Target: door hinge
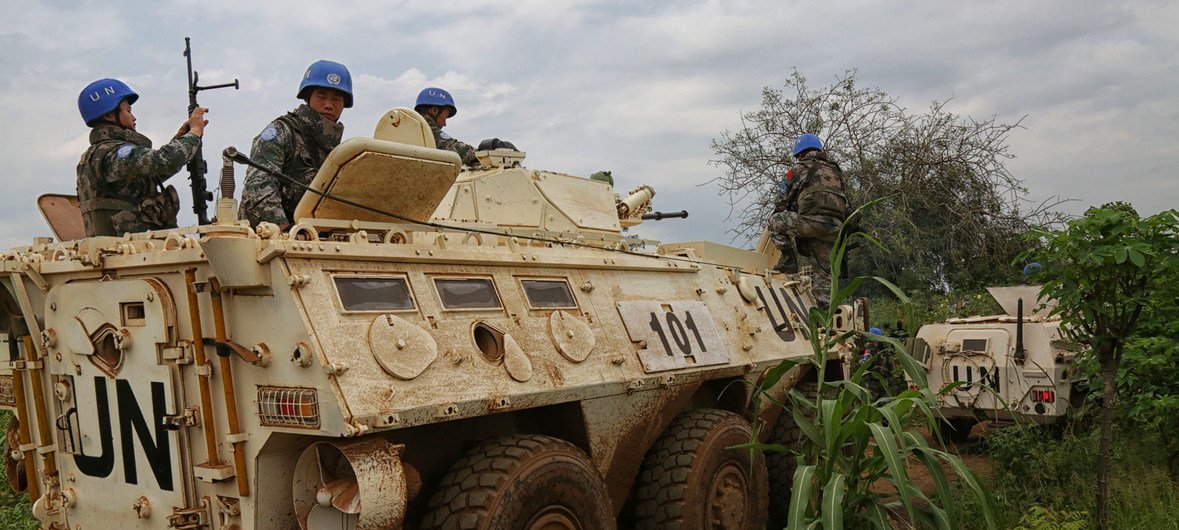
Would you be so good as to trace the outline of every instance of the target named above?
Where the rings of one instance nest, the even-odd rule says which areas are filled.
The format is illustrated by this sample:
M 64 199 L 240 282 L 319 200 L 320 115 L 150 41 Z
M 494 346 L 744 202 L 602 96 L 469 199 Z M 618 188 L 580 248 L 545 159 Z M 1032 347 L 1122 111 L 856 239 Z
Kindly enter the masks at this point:
M 167 415 L 162 418 L 162 422 L 165 427 L 173 430 L 182 427 L 190 427 L 199 425 L 199 409 L 195 406 L 185 408 L 183 413 L 174 415 Z

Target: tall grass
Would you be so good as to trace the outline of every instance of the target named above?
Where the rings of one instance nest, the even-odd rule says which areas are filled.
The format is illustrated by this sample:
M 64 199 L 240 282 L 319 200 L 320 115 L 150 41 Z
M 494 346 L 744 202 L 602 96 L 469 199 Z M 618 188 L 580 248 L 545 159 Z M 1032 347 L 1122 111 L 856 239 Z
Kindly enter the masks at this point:
M 1096 527 L 1094 498 L 1091 494 L 1096 477 L 1097 431 L 1089 428 L 1078 430 L 1067 429 L 1062 436 L 1054 429 L 1031 425 L 1015 425 L 988 433 L 978 449 L 991 458 L 993 470 L 989 481 L 995 494 L 1001 528 L 1063 528 L 1068 520 L 1079 520 L 1087 529 Z M 1119 429 L 1114 447 L 1112 473 L 1109 484 L 1110 500 L 1110 524 L 1112 528 L 1143 529 L 1179 529 L 1179 480 L 1169 474 L 1158 433 L 1141 432 L 1131 425 L 1124 425 Z

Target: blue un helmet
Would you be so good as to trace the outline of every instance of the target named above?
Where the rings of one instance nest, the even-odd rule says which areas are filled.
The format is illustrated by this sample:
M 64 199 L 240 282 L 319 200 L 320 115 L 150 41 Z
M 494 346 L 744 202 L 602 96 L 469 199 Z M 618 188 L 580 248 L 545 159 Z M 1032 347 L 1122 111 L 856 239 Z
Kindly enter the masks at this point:
M 129 99 L 128 104 L 134 104 L 139 96 L 124 83 L 116 79 L 104 78 L 88 84 L 80 93 L 78 99 L 78 108 L 85 123 L 90 126 L 102 116 L 116 110 L 123 99 Z
M 797 157 L 804 152 L 812 149 L 819 150 L 823 150 L 823 145 L 820 139 L 816 134 L 804 134 L 799 137 L 793 150 L 793 156 Z
M 309 93 L 312 88 L 317 87 L 337 90 L 343 93 L 345 101 L 344 107 L 349 108 L 353 106 L 352 82 L 349 71 L 342 63 L 326 60 L 320 60 L 311 64 L 306 71 L 297 94 L 298 99 L 307 99 Z
M 1042 268 L 1041 264 L 1037 262 L 1032 262 L 1023 267 L 1023 274 L 1026 278 L 1030 276 Z
M 450 108 L 450 117 L 454 117 L 457 113 L 457 108 L 451 95 L 447 90 L 436 87 L 429 87 L 422 90 L 418 96 L 415 105 L 415 111 L 418 107 L 426 105 L 445 107 Z
M 876 327 L 873 327 L 868 330 L 869 333 L 877 335 L 883 336 L 881 329 Z

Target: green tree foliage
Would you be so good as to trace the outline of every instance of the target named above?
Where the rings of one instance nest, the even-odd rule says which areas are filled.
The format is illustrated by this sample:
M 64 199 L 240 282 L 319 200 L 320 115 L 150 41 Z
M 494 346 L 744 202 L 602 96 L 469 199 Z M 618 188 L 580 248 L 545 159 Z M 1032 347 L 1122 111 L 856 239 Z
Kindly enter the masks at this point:
M 810 395 L 791 388 L 780 421 L 795 421 L 804 436 L 795 446 L 757 443 L 762 424 L 755 424 L 753 439 L 744 448 L 793 454 L 797 464 L 792 483 L 787 528 L 792 529 L 891 528 L 896 518 L 904 518 L 917 528 L 961 528 L 960 501 L 943 465 L 954 472 L 979 504 L 988 528 L 996 527 L 990 494 L 958 456 L 929 445 L 923 437 L 905 427 L 913 423 L 924 423 L 936 434 L 936 396 L 926 387 L 924 371 L 898 340 L 862 332 L 835 333 L 824 328 L 823 323 L 832 322 L 838 304 L 848 300 L 859 285 L 872 278 L 906 300 L 904 295 L 896 286 L 881 278 L 856 277 L 844 285 L 837 276 L 832 280 L 830 308 L 811 308 L 807 334 L 814 356 L 787 360 L 768 371 L 754 394 L 754 410 L 758 410 L 763 399 L 778 399 L 771 390 L 791 370 L 815 371 L 818 388 Z M 863 384 L 871 363 L 861 364 L 848 379 L 829 381 L 827 353 L 858 338 L 886 342 L 907 374 L 920 384 L 922 390 L 907 390 L 896 396 L 875 400 Z M 928 495 L 907 477 L 909 464 L 923 465 L 933 480 L 933 492 Z M 831 257 L 831 270 L 838 271 L 847 248 L 842 232 Z
M 1089 346 L 1102 374 L 1102 417 L 1097 473 L 1096 511 L 1099 528 L 1108 528 L 1107 490 L 1114 410 L 1116 399 L 1116 378 L 1128 342 L 1135 334 L 1139 324 L 1165 314 L 1179 296 L 1179 211 L 1169 210 L 1143 219 L 1126 203 L 1111 203 L 1099 208 L 1090 208 L 1083 217 L 1070 221 L 1064 230 L 1054 231 L 1039 229 L 1029 232 L 1027 238 L 1040 246 L 1024 255 L 1045 265 L 1036 271 L 1032 279 L 1043 283 L 1042 296 L 1058 301 L 1052 313 L 1059 314 L 1072 339 Z
M 1072 422 L 1063 434 L 1053 428 L 1031 424 L 1018 424 L 990 431 L 982 440 L 982 448 L 992 464 L 989 482 L 996 498 L 1000 527 L 1054 528 L 1072 521 L 1083 520 L 1089 528 L 1095 527 L 1095 500 L 1092 494 L 1099 444 L 1099 431 L 1088 428 L 1086 419 Z M 1114 465 L 1109 479 L 1110 528 L 1145 529 L 1179 529 L 1179 481 L 1165 472 L 1159 433 L 1127 422 L 1118 426 L 1126 429 L 1115 442 L 1112 453 Z M 967 506 L 967 529 L 980 528 L 969 522 L 982 516 L 970 517 L 977 511 Z
M 1135 335 L 1128 340 L 1118 369 L 1116 391 L 1119 412 L 1115 418 L 1118 428 L 1126 427 L 1134 430 L 1159 435 L 1157 443 L 1169 471 L 1174 477 L 1179 478 L 1179 339 L 1179 300 L 1159 300 L 1160 304 L 1152 311 L 1143 315 Z M 1103 390 L 1100 365 L 1096 358 L 1088 355 L 1078 365 L 1090 380 L 1094 396 L 1100 396 Z
M 1169 303 L 1160 299 L 1161 307 L 1144 318 L 1135 337 L 1128 342 L 1119 367 L 1117 395 L 1120 402 L 1124 402 L 1122 419 L 1141 428 L 1159 433 L 1169 469 L 1173 476 L 1179 477 L 1179 299 L 1173 298 Z
M 855 206 L 876 198 L 895 195 L 895 199 L 865 213 L 860 225 L 883 243 L 883 248 L 862 248 L 851 255 L 851 275 L 873 274 L 889 278 L 908 292 L 975 290 L 983 286 L 1008 284 L 1018 281 L 1017 270 L 1008 264 L 1024 247 L 1019 237 L 1029 226 L 1057 221 L 1048 204 L 1031 205 L 1025 201 L 1026 191 L 1004 165 L 1013 156 L 1008 152 L 1007 137 L 1019 124 L 1004 124 L 992 119 L 980 121 L 945 111 L 944 103 L 933 102 L 925 113 L 910 113 L 879 88 L 859 87 L 854 70 L 847 72 L 830 85 L 813 89 L 797 70 L 787 78 L 782 88 L 763 88 L 761 109 L 743 114 L 743 126 L 735 131 L 726 131 L 712 143 L 716 164 L 726 171 L 713 181 L 730 202 L 739 221 L 735 237 L 750 242 L 761 233 L 782 179 L 789 166 L 793 144 L 801 133 L 817 133 L 843 170 L 849 197 Z
M 1020 524 L 1012 530 L 1084 530 L 1088 527 L 1085 514 L 1081 512 L 1060 512 L 1034 505 L 1020 520 Z

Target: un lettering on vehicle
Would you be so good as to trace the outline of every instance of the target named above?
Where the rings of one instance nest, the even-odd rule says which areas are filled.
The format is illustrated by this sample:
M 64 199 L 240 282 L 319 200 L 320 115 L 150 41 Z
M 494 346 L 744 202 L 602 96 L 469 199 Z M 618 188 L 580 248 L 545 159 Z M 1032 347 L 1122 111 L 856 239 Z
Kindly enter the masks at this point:
M 169 409 L 174 407 L 165 382 L 139 379 L 109 378 L 99 375 L 89 375 L 71 379 L 77 384 L 78 404 L 62 415 L 57 427 L 62 431 L 64 452 L 70 453 L 75 467 L 81 474 L 101 480 L 115 480 L 128 485 L 138 485 L 170 492 L 175 492 L 178 461 L 174 450 L 178 433 L 165 424 Z
M 617 303 L 618 310 L 631 341 L 639 345 L 638 355 L 645 372 L 649 373 L 729 363 L 729 354 L 722 336 L 706 305 L 697 301 L 629 301 Z
M 807 313 L 808 308 L 803 303 L 801 298 L 797 293 L 784 287 L 769 285 L 764 289 L 760 286 L 756 286 L 755 290 L 771 327 L 779 338 L 785 342 L 792 342 L 799 336 L 795 331 L 795 326 L 798 325 L 803 339 L 807 338 L 807 328 L 809 317 Z

